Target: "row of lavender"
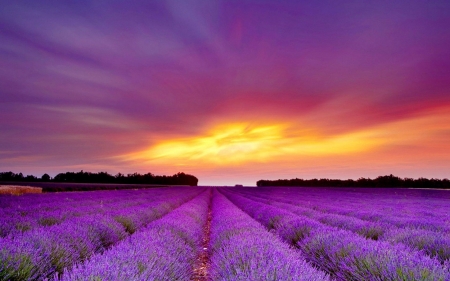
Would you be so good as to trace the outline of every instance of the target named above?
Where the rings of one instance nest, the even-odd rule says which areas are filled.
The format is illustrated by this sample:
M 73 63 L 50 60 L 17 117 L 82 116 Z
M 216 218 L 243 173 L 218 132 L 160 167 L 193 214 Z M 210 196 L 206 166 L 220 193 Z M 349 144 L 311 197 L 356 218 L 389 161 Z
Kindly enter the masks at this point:
M 362 198 L 357 201 L 364 202 L 363 206 L 349 206 L 350 202 L 342 202 L 345 198 L 345 192 L 338 193 L 334 197 L 332 190 L 328 195 L 318 199 L 315 194 L 318 190 L 296 189 L 297 194 L 285 194 L 286 190 L 278 188 L 271 191 L 262 189 L 257 192 L 250 190 L 241 190 L 240 194 L 257 201 L 289 210 L 297 215 L 304 216 L 324 224 L 351 231 L 364 237 L 375 240 L 387 241 L 394 244 L 401 243 L 418 250 L 422 250 L 427 254 L 433 257 L 437 257 L 443 263 L 450 259 L 450 240 L 449 227 L 446 217 L 450 211 L 449 204 L 450 200 L 446 200 L 447 205 L 442 199 L 421 199 L 428 204 L 426 208 L 429 215 L 425 217 L 420 215 L 425 211 L 418 206 L 415 210 L 418 214 L 413 218 L 404 216 L 401 211 L 402 206 L 408 202 L 396 201 L 400 208 L 395 215 L 390 215 L 379 212 L 393 206 L 391 202 L 386 205 L 379 202 L 372 207 L 374 213 L 379 213 L 379 216 L 362 216 L 368 212 L 362 210 L 369 200 Z M 305 202 L 318 206 L 318 210 L 305 206 Z M 413 201 L 417 198 L 404 197 L 406 201 Z M 330 203 L 326 198 L 332 197 L 335 201 Z M 385 190 L 384 197 L 389 197 L 389 192 Z M 339 194 L 343 199 L 339 201 Z M 431 216 L 431 209 L 435 214 Z
M 76 265 L 73 269 L 65 271 L 61 278 L 55 275 L 55 280 L 190 280 L 195 259 L 201 249 L 202 228 L 205 223 L 209 200 L 210 191 L 208 190 L 158 220 L 156 220 L 110 249 L 94 256 L 87 262 Z
M 161 189 L 87 192 L 57 194 L 53 195 L 45 194 L 28 195 L 17 199 L 13 197 L 1 197 L 1 200 L 10 202 L 7 207 L 2 208 L 3 214 L 10 214 L 19 213 L 21 217 L 13 216 L 12 221 L 4 216 L 1 220 L 3 225 L 20 225 L 25 221 L 32 227 L 21 232 L 13 231 L 0 239 L 0 280 L 42 280 L 73 266 L 88 259 L 95 253 L 101 253 L 144 226 L 168 213 L 172 210 L 199 194 L 203 190 L 198 188 L 178 187 L 179 188 Z M 42 218 L 55 218 L 63 219 L 52 225 L 41 224 Z M 71 202 L 70 207 L 66 208 L 67 202 Z
M 267 231 L 265 227 L 253 219 L 217 191 L 213 199 L 213 217 L 211 227 L 211 279 L 224 281 L 273 280 L 282 280 L 311 281 L 320 280 L 325 281 L 330 280 L 328 275 L 314 268 L 297 252 L 275 235 Z
M 276 236 L 266 231 L 264 227 L 238 208 L 222 195 L 210 189 L 162 218 L 151 223 L 106 252 L 94 256 L 87 262 L 80 264 L 65 272 L 60 280 L 193 280 L 197 258 L 203 250 L 207 250 L 210 261 L 209 280 L 298 280 L 302 281 L 329 280 L 326 274 L 315 269 L 299 256 L 297 252 L 284 243 Z M 202 249 L 202 233 L 206 223 L 208 208 L 212 208 L 211 233 L 209 249 Z
M 399 226 L 408 226 L 408 227 L 450 231 L 450 213 L 448 210 L 448 203 L 450 199 L 450 192 L 446 191 L 428 190 L 392 189 L 368 189 L 304 188 L 286 188 L 279 187 L 275 188 L 259 188 L 256 193 L 254 189 L 241 190 L 256 196 L 260 196 L 273 198 L 277 201 L 298 204 L 321 211 L 335 213 L 357 217 L 363 219 L 388 221 Z
M 347 215 L 328 213 L 323 209 L 298 206 L 307 197 L 281 189 L 274 190 L 238 189 L 204 189 L 183 187 L 166 189 L 144 190 L 119 194 L 126 198 L 114 197 L 115 191 L 100 193 L 80 193 L 75 195 L 82 211 L 76 214 L 69 213 L 62 221 L 52 225 L 37 225 L 22 233 L 11 233 L 0 239 L 0 280 L 40 280 L 48 278 L 56 280 L 194 280 L 199 257 L 206 249 L 209 260 L 209 280 L 450 280 L 449 264 L 428 256 L 423 252 L 402 244 L 370 239 L 350 227 L 360 222 L 357 218 Z M 24 217 L 33 216 L 32 212 L 44 207 L 51 215 L 51 210 L 66 212 L 63 206 L 54 206 L 45 194 L 34 201 L 30 199 Z M 204 235 L 209 211 L 212 215 L 209 246 L 204 250 L 201 239 Z M 356 219 L 346 227 L 337 227 L 322 218 L 337 216 L 340 221 Z M 91 203 L 108 205 L 97 210 L 101 215 L 88 210 Z M 23 203 L 2 207 L 6 211 Z M 315 206 L 321 199 L 316 196 Z M 14 197 L 19 201 L 28 199 Z
M 437 259 L 427 256 L 424 252 L 413 249 L 401 243 L 391 243 L 384 241 L 376 241 L 369 239 L 350 231 L 325 224 L 307 216 L 298 214 L 294 211 L 296 206 L 287 204 L 281 205 L 275 199 L 268 202 L 261 202 L 253 198 L 246 198 L 235 190 L 225 189 L 223 191 L 231 201 L 280 237 L 286 242 L 298 248 L 299 252 L 305 257 L 307 261 L 328 273 L 337 280 L 450 280 L 449 266 L 448 261 L 441 262 Z M 271 195 L 277 197 L 273 189 Z
M 167 195 L 166 189 L 161 189 L 143 190 L 123 190 L 88 192 L 58 193 L 53 193 L 42 195 L 7 196 L 0 197 L 0 216 L 2 219 L 0 222 L 0 237 L 15 236 L 19 234 L 36 228 L 50 226 L 62 223 L 67 219 L 75 217 L 80 217 L 92 214 L 107 214 L 112 215 L 111 212 L 115 212 L 116 216 L 130 207 L 136 208 L 139 206 L 146 209 L 149 201 L 157 201 L 161 196 L 163 200 Z

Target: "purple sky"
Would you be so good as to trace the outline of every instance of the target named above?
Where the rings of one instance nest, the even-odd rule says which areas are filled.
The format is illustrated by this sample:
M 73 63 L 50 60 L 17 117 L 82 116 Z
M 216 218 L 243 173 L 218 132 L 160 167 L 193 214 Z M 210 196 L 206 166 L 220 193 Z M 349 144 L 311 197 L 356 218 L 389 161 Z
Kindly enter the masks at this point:
M 22 172 L 39 176 L 46 172 L 52 175 L 64 171 L 150 172 L 158 174 L 171 174 L 182 171 L 196 175 L 202 184 L 254 184 L 259 179 L 302 177 L 358 178 L 393 173 L 400 176 L 449 178 L 450 167 L 450 1 L 89 1 L 2 1 L 0 12 L 0 171 Z

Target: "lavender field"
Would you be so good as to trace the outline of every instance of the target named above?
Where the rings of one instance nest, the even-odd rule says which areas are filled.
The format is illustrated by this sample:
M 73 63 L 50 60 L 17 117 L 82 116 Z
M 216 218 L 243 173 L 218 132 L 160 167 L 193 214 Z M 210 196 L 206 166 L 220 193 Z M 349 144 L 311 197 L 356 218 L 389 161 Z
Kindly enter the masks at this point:
M 180 187 L 30 194 L 20 196 L 0 195 L 0 280 L 249 280 L 450 280 L 450 191 L 397 189 L 258 187 Z

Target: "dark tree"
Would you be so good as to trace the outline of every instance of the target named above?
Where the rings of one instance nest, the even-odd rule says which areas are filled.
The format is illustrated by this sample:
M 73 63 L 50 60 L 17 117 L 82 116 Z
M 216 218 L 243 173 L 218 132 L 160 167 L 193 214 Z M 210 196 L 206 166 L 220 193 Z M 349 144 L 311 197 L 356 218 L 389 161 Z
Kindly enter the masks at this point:
M 296 179 L 262 180 L 257 181 L 257 186 L 300 186 L 323 187 L 380 187 L 384 188 L 393 187 L 426 188 L 437 188 L 450 189 L 450 181 L 447 179 L 433 179 L 421 178 L 417 179 L 407 178 L 401 178 L 390 174 L 392 175 L 380 176 L 374 179 L 366 178 L 360 178 L 355 181 L 351 179 L 346 180 L 332 179 L 313 179 L 307 180 L 295 178 Z
M 183 173 L 180 172 L 172 176 L 158 176 L 151 173 L 143 174 L 135 173 L 126 175 L 119 173 L 114 176 L 105 172 L 93 173 L 81 171 L 79 172 L 73 172 L 59 173 L 52 179 L 48 174 L 44 174 L 40 179 L 32 175 L 27 175 L 25 178 L 22 173 L 16 174 L 12 172 L 0 172 L 0 181 L 24 181 L 29 182 L 33 181 L 77 183 L 109 183 L 132 184 L 145 184 L 168 185 L 186 185 L 197 186 L 198 180 L 195 176 Z
M 51 178 L 46 172 L 45 174 L 41 176 L 41 180 L 45 182 L 47 182 L 51 180 Z

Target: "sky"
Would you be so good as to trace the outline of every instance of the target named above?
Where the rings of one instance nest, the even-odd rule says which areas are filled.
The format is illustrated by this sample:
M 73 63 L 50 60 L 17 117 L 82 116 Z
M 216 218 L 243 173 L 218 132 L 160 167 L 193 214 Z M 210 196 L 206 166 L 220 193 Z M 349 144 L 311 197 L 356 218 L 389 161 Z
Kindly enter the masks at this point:
M 0 171 L 21 172 L 38 176 L 69 171 L 105 171 L 111 174 L 136 172 L 171 175 L 181 171 L 198 176 L 200 185 L 255 185 L 258 179 L 303 178 L 360 178 L 392 174 L 402 177 L 450 178 L 450 4 L 449 0 L 421 1 L 414 0 L 384 1 L 266 1 L 262 0 L 216 1 L 117 1 L 113 0 L 21 1 L 2 0 L 0 12 Z

